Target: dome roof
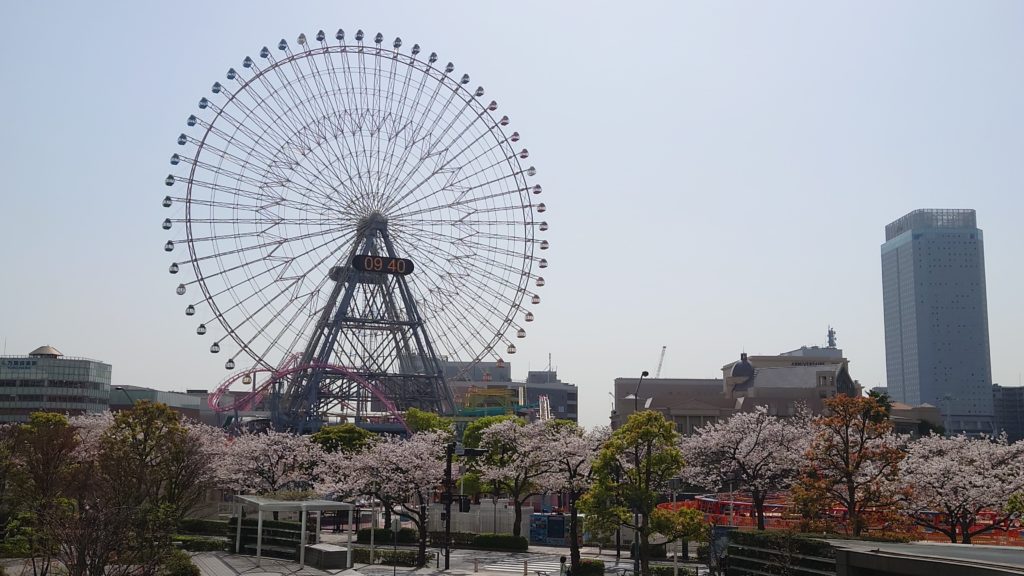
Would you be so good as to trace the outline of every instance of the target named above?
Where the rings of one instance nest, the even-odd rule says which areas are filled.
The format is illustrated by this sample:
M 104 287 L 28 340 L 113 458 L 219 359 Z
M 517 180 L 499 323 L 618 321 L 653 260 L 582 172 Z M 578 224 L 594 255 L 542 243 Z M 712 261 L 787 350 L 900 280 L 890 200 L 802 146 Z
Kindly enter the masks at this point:
M 741 353 L 741 360 L 733 365 L 730 376 L 733 377 L 750 377 L 754 375 L 754 368 L 747 358 L 747 353 Z
M 54 358 L 59 357 L 64 355 L 56 349 L 48 345 L 38 347 L 38 348 L 29 353 L 29 357 L 49 357 Z

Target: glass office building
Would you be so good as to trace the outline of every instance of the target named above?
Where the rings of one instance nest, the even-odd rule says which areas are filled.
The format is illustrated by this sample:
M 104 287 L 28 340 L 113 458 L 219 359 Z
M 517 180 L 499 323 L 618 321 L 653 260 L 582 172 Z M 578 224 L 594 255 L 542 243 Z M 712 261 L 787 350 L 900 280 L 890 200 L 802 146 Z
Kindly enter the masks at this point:
M 885 226 L 886 240 L 881 250 L 887 381 L 888 393 L 893 400 L 914 406 L 926 403 L 939 407 L 949 432 L 993 433 L 993 405 L 982 231 L 977 228 L 975 210 L 916 210 Z
M 54 412 L 70 415 L 76 415 L 89 412 L 100 412 L 108 409 L 111 385 L 111 366 L 95 360 L 65 357 L 53 347 L 43 346 L 24 356 L 0 356 L 0 422 L 26 422 L 31 412 Z

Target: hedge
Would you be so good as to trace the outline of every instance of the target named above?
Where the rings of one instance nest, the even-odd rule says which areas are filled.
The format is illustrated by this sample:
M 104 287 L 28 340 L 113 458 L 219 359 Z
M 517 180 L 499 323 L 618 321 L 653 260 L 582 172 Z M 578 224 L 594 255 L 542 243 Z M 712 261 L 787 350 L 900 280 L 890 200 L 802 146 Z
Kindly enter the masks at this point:
M 450 532 L 452 546 L 468 547 L 472 546 L 477 534 L 465 532 Z M 428 541 L 431 546 L 443 546 L 445 542 L 445 533 L 441 531 L 428 532 Z
M 390 550 L 382 548 L 374 550 L 374 564 L 380 564 L 411 567 L 416 566 L 417 551 L 411 550 Z M 370 550 L 366 548 L 353 548 L 353 563 L 369 564 L 370 560 Z M 434 558 L 434 554 L 430 552 L 426 553 L 426 562 L 429 564 Z
M 191 518 L 182 519 L 178 524 L 178 531 L 187 534 L 191 534 L 213 536 L 227 536 L 229 523 L 225 521 L 207 519 Z
M 174 535 L 172 539 L 180 549 L 192 552 L 215 551 L 225 551 L 228 544 L 226 540 L 201 536 L 187 535 Z
M 524 552 L 528 550 L 529 544 L 528 540 L 524 537 L 510 534 L 479 534 L 473 540 L 471 546 L 489 550 L 495 550 Z
M 384 528 L 363 528 L 357 531 L 356 542 L 365 544 L 370 542 L 370 532 L 374 531 L 373 539 L 375 543 L 391 543 L 395 541 L 393 533 L 390 529 Z M 397 543 L 406 544 L 418 543 L 418 531 L 412 528 L 401 528 L 398 532 L 397 539 Z
M 279 521 L 264 519 L 262 524 L 264 529 L 273 528 L 298 531 L 302 525 L 299 522 Z M 243 519 L 242 527 L 249 527 L 254 528 L 258 526 L 258 518 L 254 517 L 248 517 Z M 227 522 L 229 534 L 234 534 L 237 523 L 237 517 L 232 516 Z M 307 522 L 306 528 L 308 533 L 316 530 L 316 522 Z
M 651 565 L 650 568 L 650 576 L 674 576 L 675 574 L 673 566 L 664 566 L 660 565 L 656 566 Z M 678 572 L 679 576 L 697 576 L 697 570 L 683 566 L 678 566 Z
M 757 547 L 774 550 L 790 550 L 803 555 L 825 558 L 835 558 L 835 550 L 830 544 L 821 539 L 797 533 L 781 531 L 744 531 L 738 530 L 730 533 L 729 537 L 731 543 Z

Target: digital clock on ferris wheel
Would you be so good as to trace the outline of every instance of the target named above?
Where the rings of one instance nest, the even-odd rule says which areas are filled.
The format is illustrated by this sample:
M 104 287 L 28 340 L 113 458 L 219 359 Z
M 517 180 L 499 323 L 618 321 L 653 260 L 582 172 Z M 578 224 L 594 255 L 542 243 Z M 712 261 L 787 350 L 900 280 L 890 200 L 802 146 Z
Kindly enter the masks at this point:
M 384 256 L 364 255 L 354 255 L 352 265 L 358 271 L 400 275 L 407 275 L 412 273 L 414 269 L 414 264 L 411 260 Z

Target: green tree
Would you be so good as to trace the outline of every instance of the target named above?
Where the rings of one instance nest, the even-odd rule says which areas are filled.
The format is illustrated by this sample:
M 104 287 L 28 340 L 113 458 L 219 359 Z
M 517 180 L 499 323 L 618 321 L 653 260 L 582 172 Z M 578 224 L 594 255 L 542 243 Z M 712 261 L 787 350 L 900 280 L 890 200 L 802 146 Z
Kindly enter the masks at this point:
M 74 457 L 79 445 L 75 430 L 70 426 L 66 417 L 53 413 L 32 413 L 27 423 L 20 425 L 15 429 L 11 446 L 13 465 L 11 472 L 13 497 L 17 504 L 13 521 L 8 524 L 7 536 L 22 552 L 30 557 L 35 576 L 45 576 L 49 571 L 52 559 L 58 550 L 59 541 L 51 528 L 66 520 L 69 494 L 82 477 L 81 465 Z
M 614 432 L 599 453 L 593 465 L 594 483 L 582 499 L 580 507 L 588 516 L 588 524 L 592 531 L 601 534 L 609 534 L 622 526 L 635 530 L 640 543 L 636 548 L 642 575 L 649 575 L 648 545 L 650 537 L 656 530 L 651 521 L 660 495 L 668 488 L 670 480 L 678 475 L 683 465 L 683 459 L 677 444 L 678 435 L 673 425 L 659 413 L 652 411 L 642 411 L 630 415 L 626 423 Z
M 466 427 L 462 437 L 462 444 L 467 448 L 479 448 L 483 431 L 489 427 L 501 422 L 509 420 L 514 420 L 525 426 L 526 421 L 521 418 L 510 415 L 496 415 L 483 417 L 470 422 Z
M 324 427 L 310 436 L 311 440 L 318 445 L 327 453 L 354 453 L 364 449 L 375 436 L 370 432 L 351 423 L 344 423 L 337 425 Z
M 662 508 L 656 508 L 652 514 L 651 522 L 654 530 L 658 533 L 666 537 L 668 542 L 674 542 L 680 539 L 684 544 L 690 541 L 698 541 L 702 540 L 708 528 L 702 512 L 695 509 L 684 507 L 680 507 L 674 510 Z
M 413 407 L 408 409 L 404 415 L 405 421 L 413 433 L 428 431 L 437 431 L 451 434 L 452 430 L 452 423 L 451 419 L 443 417 L 435 413 L 422 410 Z

